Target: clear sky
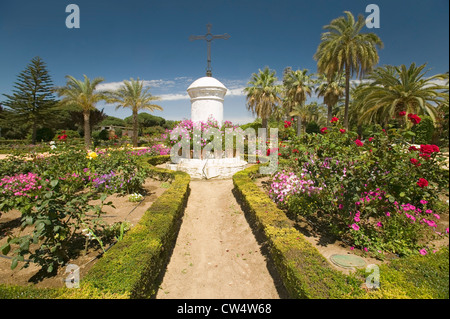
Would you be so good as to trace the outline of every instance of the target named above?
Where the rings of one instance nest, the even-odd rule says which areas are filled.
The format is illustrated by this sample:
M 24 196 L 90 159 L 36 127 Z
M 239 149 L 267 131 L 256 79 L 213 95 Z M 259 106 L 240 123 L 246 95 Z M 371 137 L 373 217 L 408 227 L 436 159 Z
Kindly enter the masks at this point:
M 185 90 L 194 80 L 206 74 L 206 41 L 189 41 L 189 35 L 205 35 L 207 23 L 212 23 L 212 34 L 230 34 L 229 40 L 213 40 L 212 45 L 212 74 L 229 89 L 224 101 L 224 119 L 242 124 L 252 120 L 252 114 L 247 111 L 242 91 L 252 74 L 267 66 L 276 71 L 279 80 L 285 67 L 290 66 L 294 69 L 307 69 L 312 73 L 316 72 L 316 62 L 313 58 L 324 26 L 347 10 L 356 14 L 370 15 L 365 12 L 367 4 L 377 4 L 380 10 L 380 29 L 366 29 L 362 32 L 375 32 L 384 43 L 384 48 L 379 51 L 380 65 L 427 64 L 430 76 L 449 71 L 449 0 L 408 0 L 385 0 L 307 0 L 209 0 L 129 0 L 125 1 L 107 0 L 0 0 L 0 102 L 4 98 L 1 94 L 10 93 L 18 75 L 35 56 L 40 56 L 46 63 L 55 85 L 64 86 L 66 74 L 80 79 L 85 73 L 89 78 L 102 77 L 106 80 L 102 88 L 115 88 L 124 80 L 138 77 L 149 85 L 151 93 L 162 98 L 159 103 L 165 110 L 153 113 L 167 119 L 178 120 L 190 117 L 190 102 Z M 66 28 L 66 6 L 73 3 L 80 7 L 80 29 Z M 122 118 L 132 114 L 128 109 L 116 111 L 113 106 L 101 104 L 107 114 Z

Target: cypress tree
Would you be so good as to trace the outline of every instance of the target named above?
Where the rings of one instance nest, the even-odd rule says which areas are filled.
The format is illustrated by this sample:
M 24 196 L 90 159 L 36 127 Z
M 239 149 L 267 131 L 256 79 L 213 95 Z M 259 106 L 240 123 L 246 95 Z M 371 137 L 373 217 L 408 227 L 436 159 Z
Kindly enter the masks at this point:
M 8 99 L 2 103 L 9 109 L 8 116 L 8 120 L 18 124 L 27 124 L 31 127 L 32 139 L 32 144 L 36 144 L 36 131 L 51 119 L 57 103 L 53 95 L 53 83 L 44 63 L 40 57 L 34 57 L 24 71 L 19 74 L 17 80 L 14 84 L 13 95 L 2 94 Z

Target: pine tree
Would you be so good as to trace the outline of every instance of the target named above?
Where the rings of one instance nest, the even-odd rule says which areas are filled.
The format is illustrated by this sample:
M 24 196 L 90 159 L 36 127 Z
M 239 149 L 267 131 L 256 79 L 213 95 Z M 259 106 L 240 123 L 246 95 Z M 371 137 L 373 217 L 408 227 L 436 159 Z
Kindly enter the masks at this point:
M 14 84 L 13 95 L 2 94 L 8 99 L 2 103 L 9 109 L 8 116 L 8 120 L 18 124 L 27 124 L 31 126 L 32 138 L 32 144 L 36 144 L 36 133 L 37 129 L 47 123 L 55 109 L 57 103 L 52 93 L 53 87 L 53 83 L 44 63 L 40 57 L 34 57 L 24 71 L 19 74 L 17 80 Z

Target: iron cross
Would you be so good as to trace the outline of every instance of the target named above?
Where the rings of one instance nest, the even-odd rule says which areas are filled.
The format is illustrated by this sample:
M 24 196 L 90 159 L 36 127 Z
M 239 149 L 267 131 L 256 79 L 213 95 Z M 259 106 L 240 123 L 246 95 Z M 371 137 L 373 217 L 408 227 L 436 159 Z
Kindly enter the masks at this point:
M 231 37 L 226 33 L 222 35 L 214 35 L 211 33 L 211 29 L 212 25 L 211 24 L 207 24 L 207 31 L 206 35 L 198 36 L 191 35 L 189 38 L 190 41 L 201 40 L 206 40 L 207 44 L 207 65 L 206 76 L 212 77 L 211 64 L 211 43 L 213 39 L 227 39 Z

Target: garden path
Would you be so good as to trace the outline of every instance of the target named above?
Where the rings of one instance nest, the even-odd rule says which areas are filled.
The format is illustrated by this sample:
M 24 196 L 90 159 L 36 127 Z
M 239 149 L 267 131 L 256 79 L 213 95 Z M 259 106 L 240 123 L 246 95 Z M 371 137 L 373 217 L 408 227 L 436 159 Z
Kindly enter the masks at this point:
M 191 191 L 174 250 L 164 275 L 162 283 L 156 297 L 158 299 L 173 299 L 177 298 L 188 299 L 217 299 L 221 298 L 230 299 L 266 298 L 271 299 L 280 298 L 283 293 L 279 280 L 273 278 L 265 257 L 243 213 L 232 192 L 233 184 L 231 179 L 223 180 L 191 180 L 190 185 Z

